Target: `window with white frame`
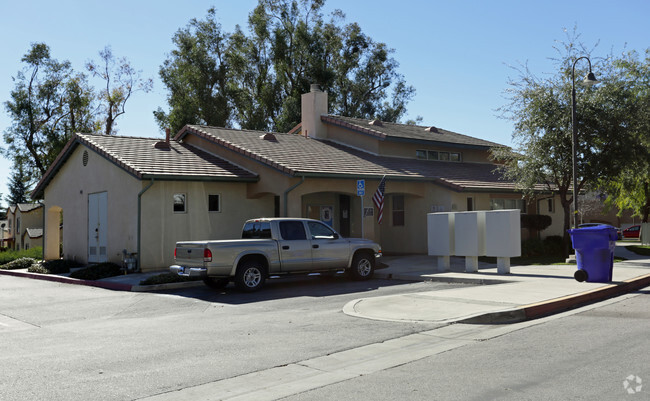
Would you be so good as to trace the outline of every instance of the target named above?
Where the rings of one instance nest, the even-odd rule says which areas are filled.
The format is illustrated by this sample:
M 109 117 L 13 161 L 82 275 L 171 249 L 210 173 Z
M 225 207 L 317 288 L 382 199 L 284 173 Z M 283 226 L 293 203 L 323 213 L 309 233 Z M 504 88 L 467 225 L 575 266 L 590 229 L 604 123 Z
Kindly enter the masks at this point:
M 187 210 L 187 206 L 186 201 L 187 201 L 185 193 L 177 193 L 173 195 L 173 212 L 176 213 L 186 213 Z

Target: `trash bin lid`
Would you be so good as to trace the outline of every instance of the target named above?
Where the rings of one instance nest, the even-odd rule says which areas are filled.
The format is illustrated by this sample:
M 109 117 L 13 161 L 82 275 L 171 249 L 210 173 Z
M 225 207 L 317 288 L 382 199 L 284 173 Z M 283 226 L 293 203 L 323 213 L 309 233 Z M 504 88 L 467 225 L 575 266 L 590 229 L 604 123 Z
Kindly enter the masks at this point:
M 602 225 L 573 229 L 569 229 L 568 231 L 571 237 L 574 249 L 592 249 L 609 248 L 609 241 L 615 241 L 618 239 L 616 227 L 604 224 Z

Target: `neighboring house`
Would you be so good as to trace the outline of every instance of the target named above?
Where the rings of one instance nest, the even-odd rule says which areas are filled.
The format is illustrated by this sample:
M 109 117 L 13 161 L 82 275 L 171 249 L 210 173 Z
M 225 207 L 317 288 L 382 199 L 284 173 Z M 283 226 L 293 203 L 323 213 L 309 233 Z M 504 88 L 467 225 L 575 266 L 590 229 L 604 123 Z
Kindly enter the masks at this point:
M 7 211 L 7 226 L 8 232 L 7 237 L 4 241 L 7 248 L 14 250 L 23 250 L 43 245 L 42 231 L 43 225 L 43 204 L 39 203 L 21 203 L 16 205 L 10 205 Z
M 517 208 L 529 213 L 536 213 L 537 202 L 525 204 L 514 183 L 502 180 L 489 158 L 489 149 L 499 144 L 437 128 L 390 123 L 329 115 L 327 109 L 327 94 L 314 87 L 302 99 L 302 123 L 287 134 L 191 125 L 185 127 L 171 140 L 157 144 L 155 139 L 78 134 L 73 137 L 36 187 L 33 196 L 44 200 L 46 206 L 45 255 L 47 259 L 59 257 L 59 238 L 55 229 L 64 220 L 62 256 L 84 262 L 121 261 L 122 251 L 138 252 L 142 270 L 162 269 L 173 262 L 174 243 L 179 240 L 238 238 L 244 219 L 262 216 L 291 216 L 315 218 L 330 224 L 344 236 L 365 237 L 379 242 L 386 253 L 427 253 L 426 213 Z M 386 180 L 382 223 L 378 224 L 372 198 L 383 176 Z M 365 196 L 357 196 L 357 180 L 365 179 Z M 554 224 L 561 212 L 553 211 Z
M 8 220 L 0 220 L 0 250 L 4 250 L 4 249 L 8 248 L 9 229 L 8 228 Z

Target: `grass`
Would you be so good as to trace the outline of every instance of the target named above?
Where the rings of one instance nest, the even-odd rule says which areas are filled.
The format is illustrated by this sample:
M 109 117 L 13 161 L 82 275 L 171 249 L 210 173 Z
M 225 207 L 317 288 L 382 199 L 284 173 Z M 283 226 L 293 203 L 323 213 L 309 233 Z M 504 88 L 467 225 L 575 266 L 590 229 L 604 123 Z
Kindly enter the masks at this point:
M 630 245 L 625 247 L 627 248 L 627 249 L 637 254 L 645 256 L 650 256 L 650 248 L 649 246 L 639 245 Z
M 0 252 L 0 266 L 18 259 L 23 258 L 30 258 L 38 260 L 42 259 L 42 247 L 35 247 L 27 250 L 15 251 L 11 250 Z

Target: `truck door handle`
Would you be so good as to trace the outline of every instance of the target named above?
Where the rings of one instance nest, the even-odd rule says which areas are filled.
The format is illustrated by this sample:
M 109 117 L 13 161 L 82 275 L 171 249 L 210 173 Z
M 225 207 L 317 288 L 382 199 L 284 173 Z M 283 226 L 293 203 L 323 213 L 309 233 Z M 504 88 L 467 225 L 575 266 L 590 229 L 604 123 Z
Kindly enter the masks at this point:
M 286 245 L 281 247 L 283 248 L 281 249 L 285 250 L 289 250 L 290 248 L 290 247 Z
M 312 245 L 312 248 L 316 249 L 319 248 L 319 245 Z

